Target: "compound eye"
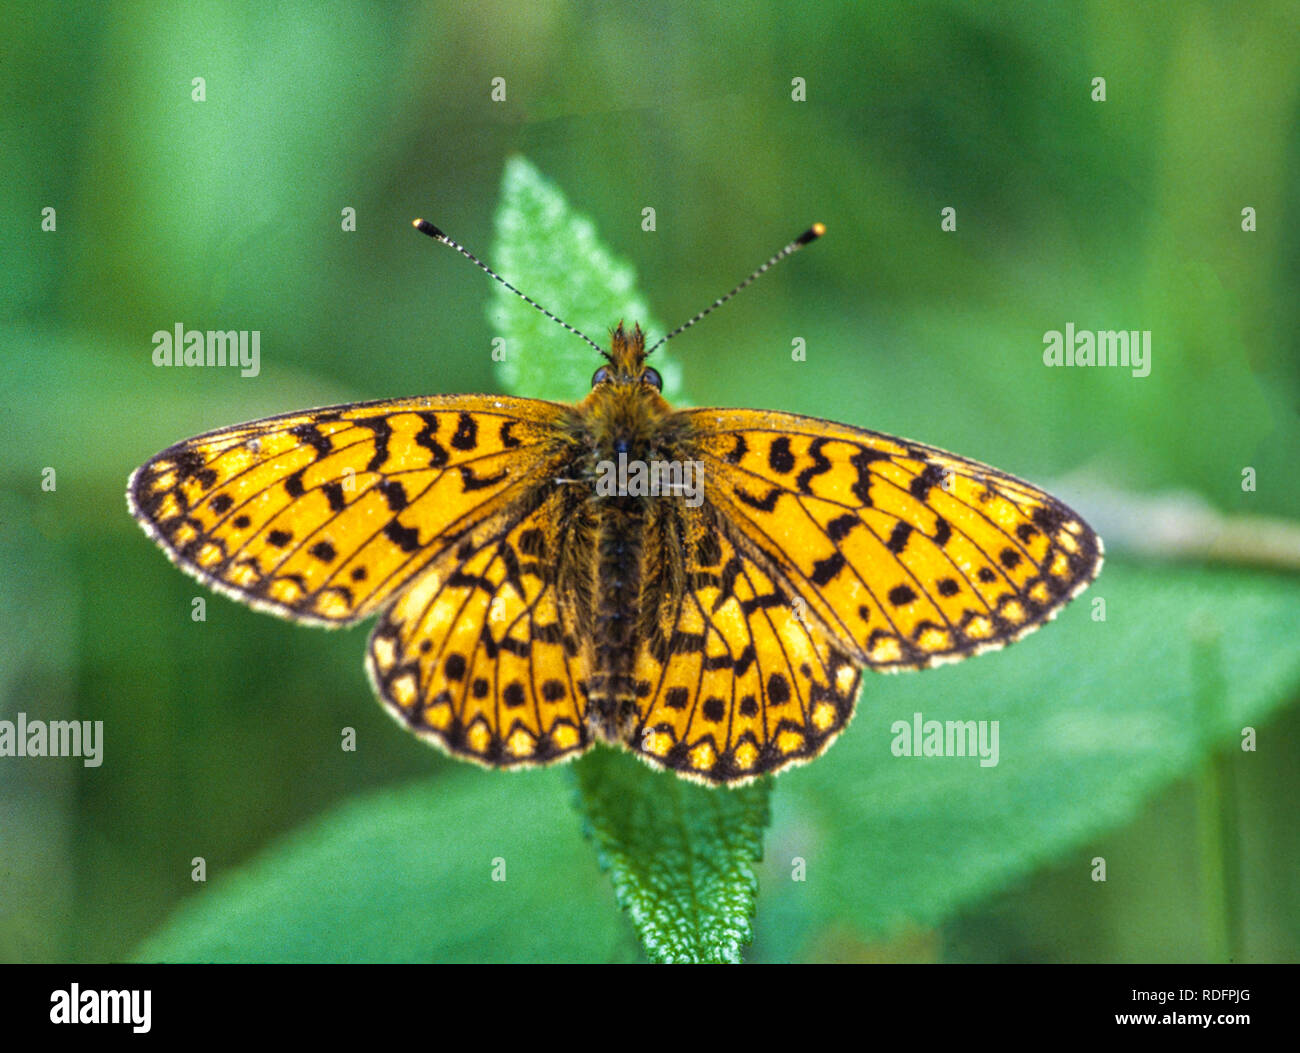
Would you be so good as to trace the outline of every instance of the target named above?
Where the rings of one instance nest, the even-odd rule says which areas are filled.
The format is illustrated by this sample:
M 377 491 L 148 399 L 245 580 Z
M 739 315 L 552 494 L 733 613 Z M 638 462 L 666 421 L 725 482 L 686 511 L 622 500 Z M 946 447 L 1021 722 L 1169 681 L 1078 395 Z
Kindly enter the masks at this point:
M 607 366 L 602 366 L 596 370 L 592 378 L 591 382 L 592 388 L 608 381 L 612 378 L 611 372 Z
M 662 390 L 662 378 L 658 371 L 652 368 L 647 368 L 640 377 L 642 383 L 649 385 L 658 390 Z

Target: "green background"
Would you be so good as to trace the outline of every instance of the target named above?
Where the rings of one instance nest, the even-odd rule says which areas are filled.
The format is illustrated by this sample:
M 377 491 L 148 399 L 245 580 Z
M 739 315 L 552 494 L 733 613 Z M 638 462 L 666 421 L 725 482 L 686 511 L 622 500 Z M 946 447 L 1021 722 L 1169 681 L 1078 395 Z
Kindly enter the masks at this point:
M 373 700 L 361 664 L 366 628 L 330 634 L 286 624 L 211 595 L 174 569 L 128 518 L 122 494 L 129 471 L 166 445 L 204 430 L 296 408 L 387 396 L 502 390 L 491 359 L 490 280 L 409 228 L 421 214 L 489 260 L 505 163 L 520 153 L 557 185 L 637 274 L 657 321 L 676 325 L 816 219 L 830 234 L 673 345 L 689 402 L 783 408 L 914 437 L 1050 485 L 1101 529 L 1111 557 L 1099 583 L 1055 625 L 1008 652 L 918 677 L 868 678 L 856 723 L 822 761 L 777 780 L 750 960 L 1294 960 L 1300 955 L 1297 598 L 1294 540 L 1264 568 L 1142 550 L 1165 524 L 1144 501 L 1176 494 L 1228 516 L 1300 520 L 1300 237 L 1297 6 L 1277 4 L 596 5 L 6 4 L 0 74 L 3 371 L 0 416 L 0 717 L 104 720 L 106 763 L 0 758 L 0 960 L 49 961 L 242 954 L 188 934 L 216 920 L 263 935 L 244 957 L 627 960 L 640 953 L 581 832 L 568 773 L 483 774 L 440 756 L 400 731 Z M 953 761 L 893 761 L 884 728 L 920 708 L 929 716 L 1003 720 L 1003 769 L 968 825 L 954 821 L 976 776 L 950 783 Z M 1043 367 L 1043 333 L 1065 327 L 1152 330 L 1152 374 Z M 261 374 L 152 366 L 153 331 L 186 327 L 261 330 Z M 1038 701 L 1063 749 L 1040 779 L 1014 751 L 1042 745 Z M 384 922 L 417 902 L 441 943 Z M 585 393 L 586 368 L 550 377 L 572 399 Z M 1161 760 L 1136 773 L 1114 760 L 1147 749 Z M 1236 749 L 1241 725 L 1258 725 L 1259 751 Z M 305 898 L 337 923 L 312 929 Z M 1107 883 L 1088 880 L 1093 857 L 1108 859 Z M 208 884 L 190 881 L 192 857 L 207 860 Z M 810 860 L 806 883 L 790 881 L 792 858 Z M 512 868 L 505 884 L 488 880 L 498 855 Z M 550 278 L 562 289 L 569 260 L 558 252 Z M 342 727 L 356 728 L 359 750 L 339 750 Z M 1110 604 L 1106 623 L 1088 617 L 1095 596 Z M 506 78 L 506 102 L 490 101 L 492 77 Z M 791 78 L 807 80 L 807 102 L 791 100 Z M 340 230 L 342 208 L 356 208 L 357 231 Z M 41 231 L 43 208 L 57 209 L 57 232 Z

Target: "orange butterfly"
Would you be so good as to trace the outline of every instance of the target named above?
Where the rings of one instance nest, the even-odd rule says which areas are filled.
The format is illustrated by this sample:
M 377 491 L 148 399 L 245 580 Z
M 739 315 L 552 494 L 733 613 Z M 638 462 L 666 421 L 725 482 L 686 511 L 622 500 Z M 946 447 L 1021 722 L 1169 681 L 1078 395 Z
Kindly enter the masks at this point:
M 1046 493 L 999 470 L 914 442 L 819 419 L 765 410 L 673 409 L 662 397 L 641 329 L 619 325 L 586 399 L 575 405 L 499 396 L 431 396 L 320 408 L 210 432 L 166 449 L 133 473 L 126 493 L 131 512 L 180 568 L 233 599 L 292 620 L 338 627 L 378 614 L 366 664 L 377 694 L 401 723 L 458 757 L 502 769 L 567 760 L 604 741 L 698 782 L 735 785 L 818 756 L 851 720 L 861 672 L 918 669 L 1004 646 L 1045 622 L 1095 578 L 1102 563 L 1102 541 L 1076 513 Z M 777 254 L 736 289 L 823 233 L 819 224 Z M 429 223 L 416 226 L 482 264 Z

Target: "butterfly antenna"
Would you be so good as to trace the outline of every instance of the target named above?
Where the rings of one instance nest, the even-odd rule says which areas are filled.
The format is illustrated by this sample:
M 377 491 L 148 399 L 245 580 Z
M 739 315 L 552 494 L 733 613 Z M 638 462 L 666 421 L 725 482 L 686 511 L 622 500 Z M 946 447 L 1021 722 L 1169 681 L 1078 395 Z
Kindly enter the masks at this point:
M 608 352 L 579 330 L 557 317 L 503 278 L 461 245 L 453 240 L 433 224 L 423 219 L 417 219 L 412 222 L 415 229 L 452 248 L 477 266 L 514 294 L 568 331 L 580 337 L 608 359 Z
M 814 224 L 796 239 L 784 247 L 764 263 L 733 289 L 669 333 L 653 345 L 645 354 L 650 354 L 666 342 L 697 323 L 714 310 L 735 296 L 782 260 L 823 235 L 826 229 L 823 223 L 818 222 Z

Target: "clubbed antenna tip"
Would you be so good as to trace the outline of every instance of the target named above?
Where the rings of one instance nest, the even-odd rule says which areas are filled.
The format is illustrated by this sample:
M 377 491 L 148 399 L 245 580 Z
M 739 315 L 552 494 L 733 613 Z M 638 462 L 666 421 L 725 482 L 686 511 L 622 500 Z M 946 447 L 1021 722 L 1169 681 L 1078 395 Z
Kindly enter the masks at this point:
M 446 235 L 439 227 L 420 217 L 412 221 L 415 229 L 452 248 L 469 260 L 521 299 L 567 330 L 582 338 L 597 351 L 603 355 L 608 353 L 583 333 L 557 317 L 511 284 L 462 246 Z
M 824 223 L 816 222 L 802 234 L 783 248 L 758 268 L 737 286 L 655 343 L 646 353 L 648 355 L 671 339 L 692 326 L 755 281 L 766 272 L 782 260 L 823 235 L 826 229 Z

